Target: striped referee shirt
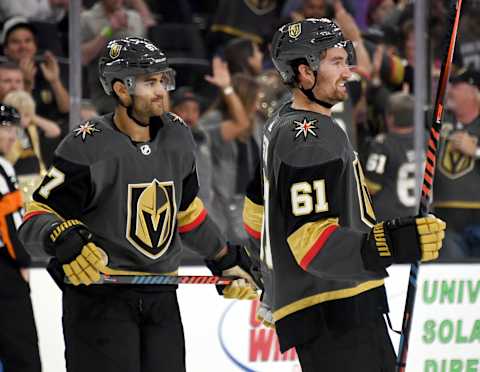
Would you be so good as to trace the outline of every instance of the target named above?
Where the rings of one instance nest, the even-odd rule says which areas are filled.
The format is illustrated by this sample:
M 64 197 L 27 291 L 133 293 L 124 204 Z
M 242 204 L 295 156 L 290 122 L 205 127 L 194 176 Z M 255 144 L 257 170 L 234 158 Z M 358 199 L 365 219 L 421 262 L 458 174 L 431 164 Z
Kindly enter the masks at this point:
M 25 266 L 30 262 L 29 257 L 18 238 L 17 231 L 22 222 L 23 210 L 23 198 L 19 189 L 18 191 L 16 176 L 13 166 L 2 156 L 0 156 L 0 252 L 18 263 L 19 266 Z

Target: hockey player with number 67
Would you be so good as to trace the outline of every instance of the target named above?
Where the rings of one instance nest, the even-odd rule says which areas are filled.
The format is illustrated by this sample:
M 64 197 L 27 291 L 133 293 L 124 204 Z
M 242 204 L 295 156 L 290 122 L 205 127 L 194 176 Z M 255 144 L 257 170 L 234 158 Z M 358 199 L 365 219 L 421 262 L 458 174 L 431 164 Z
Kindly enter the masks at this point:
M 194 153 L 194 142 L 189 129 L 180 118 L 164 109 L 168 91 L 175 87 L 174 71 L 169 67 L 166 56 L 156 46 L 146 39 L 130 37 L 110 41 L 99 63 L 100 80 L 106 93 L 115 97 L 117 102 L 115 112 L 81 123 L 57 148 L 53 164 L 33 196 L 33 201 L 28 207 L 20 233 L 26 249 L 36 256 L 42 253 L 50 256 L 50 271 L 63 290 L 63 325 L 66 349 L 65 353 L 68 372 L 185 372 L 185 350 L 183 330 L 177 301 L 175 285 L 94 285 L 103 274 L 129 275 L 148 274 L 177 275 L 182 250 L 182 240 L 186 240 L 205 258 L 210 269 L 217 275 L 229 275 L 241 278 L 221 290 L 226 298 L 248 299 L 257 296 L 250 272 L 250 261 L 243 249 L 225 244 L 216 227 L 209 218 L 201 200 L 197 197 L 198 185 Z

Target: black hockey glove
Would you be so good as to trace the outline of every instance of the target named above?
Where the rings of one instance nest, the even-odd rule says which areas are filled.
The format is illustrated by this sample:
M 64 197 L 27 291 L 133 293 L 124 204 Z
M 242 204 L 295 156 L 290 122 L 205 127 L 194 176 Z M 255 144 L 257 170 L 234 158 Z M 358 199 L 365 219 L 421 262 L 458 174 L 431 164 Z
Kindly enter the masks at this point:
M 64 272 L 70 282 L 75 285 L 83 284 L 88 285 L 100 280 L 100 272 L 102 272 L 108 260 L 105 252 L 95 245 L 92 241 L 93 236 L 89 230 L 79 220 L 66 220 L 59 224 L 52 226 L 46 238 L 46 245 L 47 253 L 54 255 L 62 266 Z
M 217 285 L 217 291 L 226 298 L 237 299 L 258 299 L 257 288 L 261 288 L 261 282 L 258 276 L 258 271 L 254 270 L 253 264 L 244 247 L 236 245 L 231 245 L 227 243 L 227 254 L 218 260 L 205 260 L 207 266 L 215 276 L 226 276 L 238 278 L 229 285 Z
M 362 254 L 364 265 L 367 270 L 376 271 L 387 267 L 394 263 L 413 263 L 419 261 L 429 261 L 437 258 L 445 235 L 444 231 L 446 227 L 445 222 L 432 215 L 425 217 L 407 217 L 390 220 L 379 223 L 374 226 L 364 242 L 362 249 Z

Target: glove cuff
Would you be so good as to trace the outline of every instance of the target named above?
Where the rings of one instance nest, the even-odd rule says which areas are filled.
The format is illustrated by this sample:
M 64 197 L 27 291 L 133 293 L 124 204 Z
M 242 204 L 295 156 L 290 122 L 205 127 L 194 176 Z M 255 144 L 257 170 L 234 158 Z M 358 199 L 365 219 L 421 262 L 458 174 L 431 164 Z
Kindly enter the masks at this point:
M 420 245 L 417 231 L 415 218 L 398 218 L 376 224 L 367 236 L 362 248 L 362 255 L 365 269 L 373 271 L 378 271 L 387 267 L 394 263 L 412 263 L 420 260 Z
M 364 267 L 368 270 L 373 271 L 378 271 L 391 265 L 393 262 L 392 244 L 388 235 L 388 229 L 386 232 L 385 222 L 382 222 L 375 225 L 374 226 L 367 236 L 362 247 L 362 255 L 364 263 Z
M 80 226 L 84 226 L 79 220 L 73 219 L 71 220 L 67 220 L 62 222 L 58 224 L 53 225 L 51 229 L 48 234 L 48 238 L 50 242 L 50 243 L 55 245 L 60 238 L 63 237 L 63 234 L 67 235 L 70 229 L 76 228 Z
M 47 234 L 45 245 L 47 252 L 57 257 L 60 263 L 66 263 L 72 260 L 80 253 L 83 246 L 90 241 L 91 241 L 92 235 L 83 223 L 78 220 L 67 220 L 57 224 L 53 225 Z

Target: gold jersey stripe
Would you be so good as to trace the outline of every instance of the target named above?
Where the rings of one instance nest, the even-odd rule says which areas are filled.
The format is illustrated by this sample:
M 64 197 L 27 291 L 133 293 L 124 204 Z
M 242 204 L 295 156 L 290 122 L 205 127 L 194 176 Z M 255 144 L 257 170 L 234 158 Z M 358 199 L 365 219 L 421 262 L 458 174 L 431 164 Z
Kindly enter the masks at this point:
M 301 265 L 304 259 L 321 236 L 330 226 L 338 226 L 338 218 L 329 218 L 304 224 L 287 238 L 288 243 L 293 254 L 298 264 Z
M 275 322 L 290 314 L 324 302 L 352 297 L 359 294 L 380 286 L 384 284 L 384 279 L 379 280 L 373 280 L 361 283 L 355 287 L 342 289 L 321 293 L 307 297 L 289 304 L 275 311 L 273 315 Z
M 480 202 L 466 201 L 445 201 L 441 202 L 435 202 L 433 203 L 433 207 L 444 208 L 449 208 L 470 209 L 480 209 Z
M 188 207 L 185 211 L 178 212 L 177 217 L 179 228 L 181 228 L 195 222 L 205 209 L 202 201 L 197 196 Z
M 263 205 L 256 204 L 247 197 L 246 196 L 244 201 L 243 216 L 243 220 L 245 225 L 251 230 L 257 233 L 260 233 L 262 228 L 264 209 Z
M 372 181 L 365 177 L 365 182 L 369 191 L 371 195 L 373 195 L 381 190 L 382 190 L 382 185 L 379 184 Z
M 49 206 L 35 201 L 33 201 L 28 203 L 27 202 L 25 217 L 24 219 L 28 219 L 28 215 L 31 213 L 34 214 L 38 214 L 38 212 L 55 214 L 54 215 L 63 221 L 65 219 L 64 218 Z

